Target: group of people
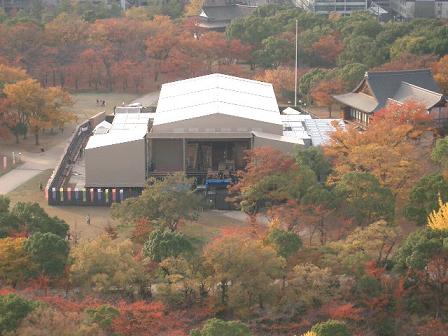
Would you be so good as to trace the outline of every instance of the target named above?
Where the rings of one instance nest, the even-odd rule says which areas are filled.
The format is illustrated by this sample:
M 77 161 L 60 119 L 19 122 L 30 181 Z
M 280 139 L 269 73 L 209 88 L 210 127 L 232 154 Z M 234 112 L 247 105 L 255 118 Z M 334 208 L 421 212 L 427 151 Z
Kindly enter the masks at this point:
M 106 106 L 106 101 L 102 99 L 97 99 L 96 102 L 96 106 Z

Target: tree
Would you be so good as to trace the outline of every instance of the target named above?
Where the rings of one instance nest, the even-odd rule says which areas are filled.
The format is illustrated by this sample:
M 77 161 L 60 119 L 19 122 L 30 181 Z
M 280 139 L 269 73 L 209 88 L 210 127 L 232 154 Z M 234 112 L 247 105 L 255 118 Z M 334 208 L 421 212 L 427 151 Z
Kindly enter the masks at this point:
M 193 247 L 191 243 L 182 233 L 158 230 L 155 230 L 149 234 L 149 238 L 145 243 L 143 248 L 143 252 L 145 256 L 156 262 L 160 262 L 166 258 L 171 257 L 176 257 L 180 255 L 187 255 L 193 253 Z
M 448 174 L 448 137 L 446 137 L 441 139 L 437 139 L 436 144 L 431 154 L 431 159 L 435 162 L 439 163 L 443 170 L 445 174 Z
M 295 151 L 295 159 L 299 166 L 306 166 L 310 168 L 315 174 L 319 182 L 324 182 L 331 171 L 331 166 L 328 158 L 324 154 L 323 150 L 318 147 L 309 147 L 304 149 L 300 148 Z
M 11 211 L 11 214 L 17 218 L 22 227 L 23 231 L 31 234 L 39 232 L 42 233 L 52 233 L 62 238 L 66 237 L 69 230 L 69 227 L 67 223 L 57 217 L 51 217 L 36 203 L 30 203 L 18 202 Z
M 20 223 L 18 218 L 14 215 L 9 212 L 10 199 L 5 196 L 0 196 L 0 238 L 4 238 L 14 234 L 19 233 L 20 229 Z
M 179 225 L 184 221 L 197 219 L 199 210 L 202 206 L 201 198 L 192 190 L 192 181 L 183 175 L 176 174 L 168 176 L 162 181 L 153 179 L 143 191 L 141 196 L 129 199 L 120 204 L 114 204 L 112 211 L 113 216 L 123 221 L 134 221 L 144 218 L 158 224 L 162 229 L 167 228 L 172 231 L 176 231 Z
M 29 77 L 25 70 L 21 69 L 22 68 L 11 67 L 4 64 L 0 64 L 0 95 L 2 95 L 4 87 L 8 84 L 12 84 L 18 82 L 18 81 L 28 79 Z
M 102 328 L 106 330 L 111 330 L 112 326 L 113 320 L 120 315 L 119 311 L 115 308 L 111 306 L 107 305 L 103 305 L 96 308 L 87 308 L 85 311 L 88 317 L 89 323 L 96 323 Z
M 294 311 L 300 307 L 308 307 L 317 306 L 328 301 L 331 297 L 335 295 L 333 287 L 336 287 L 337 283 L 334 279 L 329 268 L 322 268 L 310 263 L 300 264 L 295 266 L 288 276 L 281 300 L 280 306 L 282 310 L 289 310 Z
M 206 321 L 205 325 L 200 329 L 192 330 L 190 334 L 192 336 L 251 336 L 252 334 L 249 328 L 244 324 L 238 321 L 225 321 L 218 319 L 214 318 Z
M 330 178 L 331 182 L 338 180 L 345 174 L 351 172 L 362 172 L 369 173 L 375 176 L 383 187 L 388 187 L 398 197 L 404 197 L 419 178 L 423 175 L 425 171 L 431 169 L 426 165 L 422 164 L 418 158 L 429 154 L 427 147 L 419 147 L 415 140 L 421 139 L 429 127 L 430 120 L 425 108 L 417 103 L 410 102 L 402 105 L 391 104 L 375 114 L 366 131 L 361 132 L 350 126 L 343 129 L 339 129 L 330 135 L 331 141 L 325 148 L 325 152 L 333 161 L 333 173 Z
M 268 147 L 260 147 L 248 152 L 246 170 L 239 172 L 238 182 L 229 189 L 236 195 L 232 200 L 240 206 L 241 210 L 251 215 L 255 215 L 258 213 L 275 205 L 285 204 L 290 199 L 300 200 L 308 189 L 317 183 L 314 173 L 307 166 L 298 166 L 293 157 L 285 154 L 278 150 Z
M 295 254 L 299 250 L 302 245 L 302 241 L 298 235 L 292 232 L 286 231 L 273 227 L 269 231 L 266 238 L 266 242 L 272 245 L 277 250 L 278 255 L 286 259 L 287 258 Z
M 344 208 L 348 216 L 354 218 L 359 225 L 366 223 L 371 223 L 380 219 L 390 220 L 394 219 L 395 201 L 393 194 L 389 189 L 381 186 L 377 178 L 369 173 L 357 172 L 344 174 L 340 181 L 336 184 L 335 189 L 336 193 L 344 204 Z
M 429 215 L 428 220 L 428 226 L 433 230 L 441 230 L 448 231 L 448 203 L 444 203 L 443 204 L 441 200 L 439 200 L 439 208 L 437 211 L 435 210 Z
M 0 240 L 0 281 L 5 284 L 15 287 L 19 282 L 24 280 L 32 273 L 36 266 L 32 261 L 30 257 L 24 248 L 25 238 L 5 238 Z
M 448 201 L 448 182 L 445 177 L 439 174 L 431 174 L 423 177 L 418 181 L 412 189 L 405 210 L 405 216 L 410 220 L 415 221 L 418 225 L 422 225 L 426 224 L 428 216 L 431 212 L 437 210 L 439 207 L 439 198 L 444 202 Z
M 321 66 L 326 66 L 324 65 L 330 66 L 335 65 L 338 55 L 343 51 L 344 47 L 343 43 L 338 36 L 334 35 L 324 35 L 326 36 L 321 36 L 319 40 L 312 45 L 312 49 L 313 53 L 319 60 L 318 64 Z
M 71 98 L 66 92 L 59 88 L 52 88 L 44 89 L 36 80 L 30 79 L 25 79 L 12 84 L 7 84 L 4 89 L 4 92 L 11 104 L 11 108 L 15 111 L 15 125 L 21 124 L 30 127 L 34 131 L 35 137 L 35 144 L 39 145 L 39 131 L 43 128 L 48 128 L 61 125 L 72 119 L 72 114 L 63 110 L 72 104 Z M 18 136 L 16 133 L 16 139 L 18 142 Z
M 69 247 L 67 241 L 50 232 L 44 233 L 37 232 L 27 239 L 24 245 L 24 248 L 30 257 L 32 261 L 38 264 L 39 272 L 48 276 L 54 277 L 61 276 L 64 272 L 66 266 L 69 253 Z
M 37 307 L 37 303 L 35 302 L 24 299 L 21 297 L 14 294 L 0 296 L 0 334 L 6 334 L 7 332 L 15 330 L 23 319 Z
M 312 98 L 318 106 L 327 106 L 329 111 L 329 115 L 331 119 L 332 107 L 334 100 L 333 95 L 341 93 L 345 90 L 345 84 L 340 80 L 323 80 L 318 82 L 312 89 L 310 93 Z
M 278 256 L 273 248 L 269 246 L 264 246 L 262 242 L 251 239 L 238 236 L 225 236 L 214 241 L 205 248 L 204 253 L 205 262 L 212 271 L 211 280 L 213 284 L 213 288 L 219 289 L 219 301 L 221 305 L 237 308 L 240 306 L 245 307 L 250 307 L 257 302 L 262 309 L 266 302 L 271 296 L 274 289 L 274 281 L 279 277 L 284 266 L 284 259 Z
M 442 89 L 445 94 L 448 94 L 448 55 L 443 56 L 438 62 L 434 64 L 434 78 Z
M 185 9 L 185 15 L 188 16 L 194 16 L 199 15 L 203 5 L 204 1 L 205 0 L 190 0 L 186 6 Z
M 373 260 L 378 267 L 387 267 L 400 237 L 400 231 L 396 225 L 390 224 L 383 220 L 381 220 L 362 228 L 357 228 L 352 232 L 343 240 L 332 243 L 331 246 L 337 249 L 337 257 L 351 269 L 362 266 L 369 260 Z
M 102 236 L 94 240 L 82 243 L 73 248 L 71 254 L 73 262 L 70 268 L 70 277 L 73 284 L 81 287 L 87 291 L 94 290 L 92 291 L 107 293 L 114 288 L 124 291 L 131 291 L 133 287 L 138 284 L 143 283 L 145 278 L 144 274 L 143 265 L 134 258 L 133 243 L 129 240 L 118 242 L 105 236 Z
M 62 309 L 56 309 L 43 304 L 39 306 L 30 313 L 23 319 L 18 327 L 14 332 L 13 336 L 47 336 L 78 335 L 101 336 L 105 336 L 107 335 L 99 325 L 93 322 L 88 321 L 84 313 L 69 311 L 62 311 Z
M 448 251 L 447 246 L 448 234 L 448 230 L 434 230 L 430 228 L 424 228 L 410 234 L 402 243 L 396 252 L 394 259 L 396 269 L 407 277 L 410 282 L 417 284 L 416 289 L 421 293 L 426 291 L 426 295 L 419 295 L 418 298 L 423 301 L 429 307 L 433 308 L 436 319 L 446 307 L 446 299 L 448 289 L 446 285 L 448 270 Z
M 319 323 L 313 326 L 311 330 L 317 334 L 317 336 L 348 336 L 352 335 L 349 332 L 347 327 L 345 323 L 340 321 L 334 320 L 327 320 L 329 321 Z

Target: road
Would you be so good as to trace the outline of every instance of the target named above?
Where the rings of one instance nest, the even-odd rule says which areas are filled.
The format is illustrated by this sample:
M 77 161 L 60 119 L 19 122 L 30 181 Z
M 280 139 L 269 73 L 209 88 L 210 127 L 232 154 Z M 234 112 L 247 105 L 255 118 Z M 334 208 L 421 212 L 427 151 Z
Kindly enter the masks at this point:
M 22 159 L 24 164 L 0 177 L 0 195 L 6 194 L 37 175 L 43 171 L 49 169 L 54 169 L 61 158 L 64 152 L 65 147 L 68 145 L 70 138 L 68 138 L 57 145 L 42 153 L 22 153 Z M 41 182 L 46 186 L 46 180 Z

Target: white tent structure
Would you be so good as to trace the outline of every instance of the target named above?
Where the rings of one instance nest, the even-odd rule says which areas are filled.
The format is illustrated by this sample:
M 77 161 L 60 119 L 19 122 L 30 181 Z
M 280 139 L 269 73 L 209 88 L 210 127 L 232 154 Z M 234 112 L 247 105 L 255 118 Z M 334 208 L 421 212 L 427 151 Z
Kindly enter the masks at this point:
M 117 113 L 110 127 L 104 121 L 97 126 L 97 128 L 102 124 L 101 131 L 108 127 L 110 129 L 105 133 L 95 133 L 90 138 L 85 148 L 86 187 L 143 187 L 147 177 L 147 142 L 146 138 L 153 114 L 149 113 Z
M 154 172 L 159 173 L 183 170 L 192 173 L 201 173 L 220 170 L 223 166 L 231 170 L 242 168 L 244 164 L 244 150 L 261 146 L 270 146 L 291 152 L 294 146 L 305 144 L 299 139 L 283 135 L 283 125 L 272 85 L 267 83 L 219 74 L 205 76 L 164 84 L 161 91 L 152 129 L 149 135 L 150 141 L 150 158 Z

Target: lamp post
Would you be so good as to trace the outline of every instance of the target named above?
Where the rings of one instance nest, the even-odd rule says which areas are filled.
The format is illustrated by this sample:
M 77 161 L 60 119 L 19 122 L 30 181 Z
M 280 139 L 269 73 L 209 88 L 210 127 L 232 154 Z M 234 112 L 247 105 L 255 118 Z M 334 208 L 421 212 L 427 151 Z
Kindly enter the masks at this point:
M 297 84 L 298 76 L 297 72 L 298 62 L 298 21 L 296 18 L 295 25 L 295 84 L 294 103 L 295 108 L 297 105 Z

